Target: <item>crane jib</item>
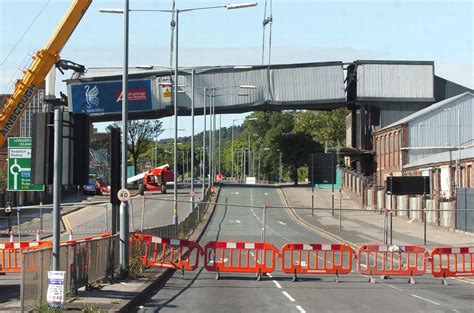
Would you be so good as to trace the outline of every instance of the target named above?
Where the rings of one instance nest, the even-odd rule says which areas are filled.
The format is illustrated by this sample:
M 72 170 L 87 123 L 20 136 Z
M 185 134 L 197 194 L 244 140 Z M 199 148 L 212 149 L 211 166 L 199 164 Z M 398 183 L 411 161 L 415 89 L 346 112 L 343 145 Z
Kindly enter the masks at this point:
M 9 118 L 2 129 L 0 131 L 1 135 L 6 139 L 7 138 L 9 133 L 14 126 L 17 119 L 21 114 L 26 107 L 37 90 L 37 88 L 35 84 L 31 84 L 27 90 L 25 92 L 21 100 L 13 111 Z

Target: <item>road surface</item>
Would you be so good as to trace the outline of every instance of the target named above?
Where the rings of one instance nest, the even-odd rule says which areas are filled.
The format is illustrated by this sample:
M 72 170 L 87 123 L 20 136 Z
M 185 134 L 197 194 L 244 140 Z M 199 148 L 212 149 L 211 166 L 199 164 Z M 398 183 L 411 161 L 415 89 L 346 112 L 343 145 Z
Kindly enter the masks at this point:
M 474 298 L 474 285 L 452 280 L 449 286 L 442 286 L 439 280 L 427 275 L 418 279 L 415 285 L 408 284 L 406 278 L 395 278 L 372 284 L 368 283 L 367 278 L 354 272 L 340 277 L 341 282 L 336 283 L 333 276 L 300 276 L 299 282 L 292 282 L 292 276 L 277 270 L 270 276 L 264 276 L 260 282 L 256 280 L 255 274 L 223 273 L 220 280 L 215 280 L 215 273 L 209 272 L 200 267 L 194 272 L 186 272 L 183 279 L 178 271 L 172 276 L 166 284 L 144 303 L 139 312 L 471 312 Z M 223 204 L 227 197 L 228 203 L 238 206 L 218 206 L 209 226 L 200 242 L 201 246 L 212 240 L 258 242 L 261 236 L 262 207 L 266 205 L 283 206 L 283 202 L 278 189 L 274 187 L 243 187 L 222 188 L 218 203 Z M 266 241 L 280 249 L 286 242 L 329 243 L 331 240 L 301 225 L 292 218 L 285 208 L 269 208 L 266 217 Z

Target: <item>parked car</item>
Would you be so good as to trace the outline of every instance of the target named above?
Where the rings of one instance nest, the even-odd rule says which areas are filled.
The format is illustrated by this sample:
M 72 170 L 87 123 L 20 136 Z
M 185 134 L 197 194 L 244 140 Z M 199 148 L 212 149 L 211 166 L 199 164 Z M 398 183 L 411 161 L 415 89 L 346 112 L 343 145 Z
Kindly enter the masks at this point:
M 100 190 L 97 185 L 97 174 L 89 174 L 89 179 L 88 184 L 84 185 L 83 186 L 83 193 L 86 195 L 93 195 L 100 194 Z

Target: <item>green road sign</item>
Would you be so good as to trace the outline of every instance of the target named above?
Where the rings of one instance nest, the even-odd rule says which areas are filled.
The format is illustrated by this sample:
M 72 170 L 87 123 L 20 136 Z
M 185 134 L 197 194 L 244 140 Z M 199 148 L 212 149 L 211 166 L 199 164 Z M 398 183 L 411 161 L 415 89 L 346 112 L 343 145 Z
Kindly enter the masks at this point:
M 28 137 L 13 137 L 8 139 L 8 191 L 44 191 L 44 185 L 36 185 L 31 183 L 31 164 L 32 142 L 32 138 Z

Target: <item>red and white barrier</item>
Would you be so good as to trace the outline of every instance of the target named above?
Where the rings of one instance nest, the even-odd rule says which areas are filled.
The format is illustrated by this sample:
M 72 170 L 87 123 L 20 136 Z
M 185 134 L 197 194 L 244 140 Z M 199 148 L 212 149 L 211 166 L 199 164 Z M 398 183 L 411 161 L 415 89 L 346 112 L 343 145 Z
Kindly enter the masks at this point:
M 281 264 L 283 273 L 294 274 L 293 282 L 297 280 L 297 274 L 331 274 L 336 276 L 337 283 L 339 274 L 349 274 L 352 270 L 352 263 L 354 255 L 354 250 L 349 246 L 345 244 L 314 244 L 292 243 L 287 243 L 282 248 L 280 256 L 282 260 Z
M 474 276 L 474 246 L 470 246 L 468 247 L 437 247 L 432 250 L 430 254 L 431 266 L 431 272 L 434 277 L 443 277 L 443 284 L 447 284 L 446 277 L 470 276 Z
M 32 241 L 30 242 L 4 242 L 0 243 L 0 273 L 20 273 L 22 263 L 23 251 L 27 251 L 35 249 L 47 248 L 52 246 L 52 241 Z M 33 266 L 33 264 L 28 264 L 28 266 Z
M 147 266 L 177 269 L 192 271 L 196 269 L 199 265 L 199 260 L 202 250 L 198 244 L 192 241 L 160 237 L 140 234 L 135 234 L 130 240 L 132 253 L 139 253 L 142 263 Z
M 414 283 L 413 276 L 420 276 L 426 273 L 426 265 L 428 254 L 423 246 L 408 245 L 400 246 L 395 245 L 389 246 L 378 244 L 362 244 L 358 250 L 357 256 L 358 262 L 358 272 L 363 275 L 370 275 L 369 282 L 375 282 L 373 275 L 392 276 L 410 276 L 409 283 Z
M 206 270 L 216 272 L 216 280 L 220 277 L 220 272 L 232 272 L 257 273 L 257 279 L 260 280 L 262 273 L 270 273 L 274 271 L 276 258 L 279 254 L 278 250 L 273 244 L 258 242 L 235 242 L 211 241 L 204 247 L 204 254 L 205 258 L 204 263 Z

